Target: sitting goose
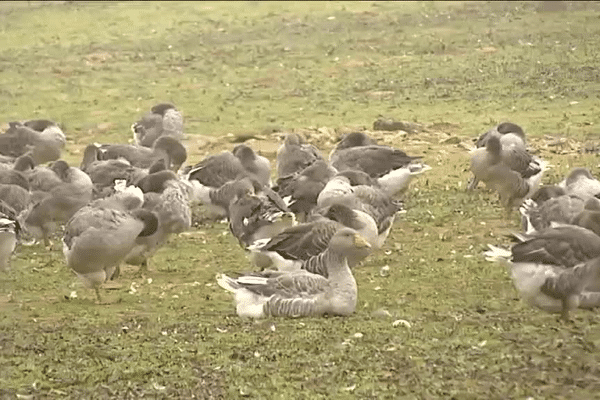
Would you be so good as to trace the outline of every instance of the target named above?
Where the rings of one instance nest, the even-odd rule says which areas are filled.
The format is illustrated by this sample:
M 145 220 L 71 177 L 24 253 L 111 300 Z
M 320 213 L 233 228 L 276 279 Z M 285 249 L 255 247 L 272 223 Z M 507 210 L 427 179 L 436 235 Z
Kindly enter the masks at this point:
M 0 200 L 0 272 L 10 270 L 10 259 L 16 247 L 20 231 L 20 225 L 18 221 L 17 214 L 14 209 L 4 202 L 5 201 Z
M 391 230 L 396 214 L 403 211 L 402 203 L 394 200 L 384 191 L 377 185 L 370 185 L 362 184 L 353 186 L 350 180 L 347 176 L 349 171 L 343 171 L 329 181 L 318 197 L 317 202 L 318 207 L 324 207 L 334 204 L 343 204 L 352 209 L 359 210 L 366 213 L 373 218 L 377 227 L 378 237 L 376 241 L 372 243 L 373 247 L 378 249 L 382 247 Z
M 294 214 L 290 210 L 278 194 L 269 188 L 264 187 L 255 194 L 246 193 L 234 199 L 229 206 L 229 228 L 234 237 L 236 237 L 241 246 L 246 248 L 257 240 L 265 239 L 269 239 L 275 236 L 285 229 L 292 226 L 296 223 Z
M 217 275 L 217 283 L 225 289 L 235 294 L 236 309 L 238 316 L 245 317 L 258 318 L 272 316 L 292 317 L 313 316 L 320 316 L 325 314 L 346 316 L 355 312 L 357 301 L 357 285 L 346 259 L 346 254 L 353 249 L 358 248 L 369 247 L 368 243 L 354 231 L 350 229 L 342 229 L 332 238 L 326 250 L 327 254 L 322 260 L 327 272 L 328 278 L 302 270 L 289 273 L 281 273 L 270 277 L 244 276 L 234 279 L 224 274 Z
M 0 184 L 0 199 L 13 209 L 14 209 L 17 214 L 20 214 L 28 208 L 30 204 L 31 198 L 31 193 L 27 190 L 22 187 L 17 185 L 7 184 Z
M 255 194 L 256 187 L 260 185 L 249 177 L 242 178 L 230 181 L 217 188 L 213 188 L 203 185 L 197 180 L 188 181 L 192 188 L 192 202 L 204 204 L 207 209 L 209 216 L 217 218 L 229 218 L 229 208 L 230 204 L 245 195 Z
M 377 229 L 375 223 L 368 215 L 357 210 L 353 210 L 344 205 L 334 204 L 322 210 L 322 214 L 312 215 L 312 221 L 296 225 L 286 229 L 270 239 L 258 240 L 248 247 L 251 259 L 256 266 L 263 269 L 273 267 L 278 270 L 289 271 L 301 269 L 305 261 L 324 252 L 330 240 L 337 231 L 345 227 L 351 228 L 368 236 L 367 240 L 374 241 L 377 236 Z M 349 264 L 352 268 L 365 257 L 358 259 L 348 259 Z
M 145 147 L 126 144 L 110 144 L 100 145 L 103 160 L 118 159 L 126 159 L 132 166 L 144 169 L 150 168 L 152 164 L 160 160 L 164 160 L 167 169 L 177 172 L 181 166 L 187 159 L 187 152 L 184 146 L 175 138 L 168 136 L 162 136 L 154 142 L 152 149 Z
M 155 214 L 143 209 L 138 209 L 128 212 L 110 208 L 86 206 L 79 210 L 67 223 L 63 239 L 63 250 L 67 264 L 83 282 L 85 286 L 95 290 L 98 301 L 101 302 L 99 288 L 108 279 L 112 277 L 119 265 L 134 247 L 137 238 L 152 235 L 158 227 L 158 220 Z
M 600 182 L 592 175 L 588 169 L 580 167 L 571 170 L 565 179 L 560 182 L 558 186 L 564 189 L 569 194 L 575 195 L 585 200 L 589 199 L 591 197 L 600 196 Z
M 94 185 L 94 197 L 99 198 L 104 197 L 113 193 L 113 188 L 116 180 L 125 180 L 127 184 L 132 184 L 138 181 L 147 175 L 147 171 L 132 166 L 127 160 L 121 159 L 117 159 L 103 160 L 103 152 L 99 146 L 95 144 L 90 144 L 85 149 L 83 158 L 80 169 L 89 176 Z
M 289 133 L 285 135 L 283 143 L 278 149 L 276 157 L 276 163 L 277 177 L 280 178 L 300 172 L 318 160 L 324 160 L 323 156 L 315 146 L 306 143 L 302 136 L 296 133 Z
M 511 147 L 510 154 L 503 152 L 504 149 L 499 138 L 492 135 L 486 142 L 486 147 L 475 150 L 472 154 L 471 161 L 471 169 L 476 181 L 483 181 L 489 187 L 499 193 L 501 204 L 509 211 L 514 207 L 520 205 L 523 200 L 531 196 L 538 188 L 544 171 L 547 164 L 541 160 L 524 161 L 530 159 L 526 157 L 523 152 L 517 151 L 513 153 Z M 520 156 L 520 162 L 513 162 L 512 155 Z
M 29 154 L 37 165 L 42 164 L 59 159 L 62 151 L 66 143 L 66 137 L 64 133 L 55 122 L 46 120 L 31 120 L 24 123 L 16 122 L 9 123 L 9 128 L 4 134 L 0 135 L 0 154 L 16 158 L 25 154 Z
M 161 103 L 152 107 L 149 113 L 145 114 L 141 119 L 132 125 L 131 129 L 133 133 L 133 137 L 135 145 L 151 148 L 156 140 L 163 136 L 170 136 L 178 140 L 183 140 L 183 117 L 181 113 L 173 104 L 167 103 Z
M 489 250 L 484 253 L 489 261 L 499 261 L 508 267 L 515 286 L 520 295 L 528 304 L 549 312 L 561 312 L 563 318 L 568 319 L 569 311 L 576 307 L 591 308 L 600 306 L 600 281 L 598 277 L 598 257 L 600 257 L 600 237 L 590 230 L 575 225 L 567 225 L 546 229 L 531 235 L 525 235 L 522 242 L 515 245 L 509 251 L 488 244 Z
M 332 166 L 339 171 L 344 171 L 350 169 L 355 169 L 365 172 L 374 178 L 380 178 L 391 173 L 396 170 L 406 168 L 422 157 L 408 156 L 404 151 L 387 146 L 375 144 L 374 139 L 370 138 L 363 132 L 352 132 L 343 137 L 342 140 L 330 155 L 330 161 Z
M 335 175 L 336 171 L 323 160 L 318 160 L 300 172 L 295 174 L 286 176 L 278 179 L 276 184 L 273 188 L 288 204 L 289 209 L 296 214 L 299 220 L 305 222 L 312 209 L 317 205 L 317 197 L 331 177 Z
M 543 202 L 538 206 L 536 202 L 531 199 L 526 199 L 519 209 L 522 216 L 522 222 L 524 231 L 529 234 L 549 227 L 554 223 L 567 224 L 571 223 L 574 218 L 586 208 L 586 202 L 577 196 L 565 194 L 557 197 L 551 198 Z M 591 203 L 587 207 L 594 207 Z

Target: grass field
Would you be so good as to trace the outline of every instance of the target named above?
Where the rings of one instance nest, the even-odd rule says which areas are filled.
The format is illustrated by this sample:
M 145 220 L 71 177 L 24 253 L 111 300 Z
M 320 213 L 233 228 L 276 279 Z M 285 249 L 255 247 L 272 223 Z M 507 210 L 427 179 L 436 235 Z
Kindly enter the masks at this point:
M 93 293 L 84 289 L 66 267 L 58 241 L 51 251 L 39 246 L 18 248 L 11 272 L 0 276 L 0 399 L 168 398 L 345 399 L 423 398 L 488 399 L 600 398 L 600 315 L 578 310 L 571 324 L 521 304 L 504 268 L 485 261 L 481 254 L 487 243 L 508 244 L 507 232 L 519 229 L 518 217 L 507 221 L 494 195 L 484 190 L 466 194 L 469 156 L 463 144 L 504 119 L 524 126 L 533 149 L 555 166 L 544 178 L 544 183 L 557 182 L 572 166 L 586 166 L 597 175 L 599 168 L 597 154 L 583 151 L 600 145 L 600 3 L 580 2 L 558 4 L 509 2 L 254 2 L 216 3 L 2 2 L 0 12 L 0 122 L 46 117 L 60 122 L 69 138 L 64 159 L 78 165 L 82 147 L 91 142 L 128 142 L 131 124 L 156 102 L 171 101 L 184 112 L 190 164 L 232 146 L 236 137 L 252 137 L 249 144 L 273 158 L 279 132 L 300 131 L 327 154 L 342 132 L 355 128 L 370 128 L 379 116 L 418 123 L 417 133 L 376 132 L 381 141 L 422 157 L 434 169 L 415 181 L 405 200 L 407 213 L 398 219 L 384 248 L 354 270 L 360 291 L 357 313 L 348 318 L 242 320 L 236 316 L 231 296 L 215 284 L 216 272 L 249 269 L 245 254 L 222 223 L 204 224 L 175 238 L 152 259 L 149 274 L 141 278 L 134 267 L 126 267 L 114 288 L 105 294 L 109 304 L 97 306 Z

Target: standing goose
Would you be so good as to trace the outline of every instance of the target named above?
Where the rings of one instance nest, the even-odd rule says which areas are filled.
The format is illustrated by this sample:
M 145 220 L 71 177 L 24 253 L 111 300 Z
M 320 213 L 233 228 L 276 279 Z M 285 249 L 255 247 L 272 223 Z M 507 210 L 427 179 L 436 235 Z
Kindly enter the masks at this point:
M 310 144 L 305 143 L 304 139 L 298 133 L 287 133 L 282 144 L 277 151 L 276 162 L 277 177 L 280 178 L 300 172 L 318 160 L 324 160 L 322 155 L 316 147 Z
M 357 285 L 346 259 L 346 253 L 356 248 L 369 247 L 368 243 L 354 231 L 350 229 L 341 229 L 331 240 L 327 248 L 327 256 L 323 260 L 328 277 L 312 273 L 302 270 L 289 273 L 276 274 L 272 277 L 244 276 L 235 279 L 223 274 L 217 275 L 217 283 L 225 289 L 235 294 L 236 310 L 238 315 L 242 317 L 260 318 L 271 316 L 291 317 L 314 316 L 321 316 L 326 314 L 346 316 L 355 312 L 357 301 Z
M 491 136 L 486 143 L 486 147 L 475 150 L 472 155 L 471 160 L 471 170 L 474 174 L 475 180 L 484 182 L 489 187 L 498 193 L 502 204 L 509 213 L 512 208 L 521 204 L 523 200 L 531 196 L 537 189 L 540 183 L 546 164 L 541 160 L 534 161 L 537 166 L 535 170 L 526 168 L 519 171 L 514 169 L 512 164 L 504 157 L 503 148 L 500 139 L 495 136 Z
M 263 156 L 256 154 L 252 148 L 244 144 L 239 144 L 232 149 L 232 154 L 239 159 L 242 165 L 249 175 L 257 180 L 262 186 L 272 187 L 271 178 L 271 166 L 269 160 Z
M 20 231 L 20 225 L 18 221 L 17 214 L 14 209 L 4 202 L 5 201 L 0 200 L 0 272 L 7 271 L 10 267 L 10 259 L 16 247 Z
M 137 238 L 153 234 L 158 227 L 158 221 L 156 215 L 146 210 L 138 209 L 131 212 L 127 212 L 111 208 L 86 206 L 78 211 L 68 222 L 63 239 L 63 250 L 67 265 L 83 282 L 85 286 L 95 290 L 98 301 L 101 302 L 99 288 L 107 279 L 111 278 L 117 269 L 120 262 L 127 256 L 134 246 Z
M 526 139 L 525 134 L 523 130 L 519 125 L 509 122 L 503 122 L 481 135 L 476 141 L 476 147 L 478 148 L 485 147 L 488 139 L 493 136 L 500 137 L 504 135 L 513 135 L 519 137 L 524 145 L 526 144 Z
M 499 261 L 508 267 L 515 286 L 520 295 L 528 304 L 549 312 L 561 312 L 564 319 L 568 319 L 569 311 L 578 306 L 582 308 L 591 308 L 600 306 L 600 281 L 597 276 L 598 260 L 600 256 L 600 236 L 588 229 L 572 225 L 566 225 L 547 229 L 522 237 L 523 241 L 508 250 L 489 245 L 490 250 L 484 252 L 488 261 Z
M 145 114 L 141 119 L 132 125 L 131 129 L 133 133 L 133 137 L 135 145 L 151 148 L 156 140 L 163 136 L 170 136 L 178 140 L 183 140 L 183 117 L 181 113 L 173 104 L 167 103 L 161 103 L 152 107 L 149 113 Z
M 155 232 L 149 235 L 140 236 L 135 240 L 135 245 L 126 257 L 125 262 L 131 265 L 141 265 L 141 272 L 148 271 L 148 261 L 151 256 L 155 254 L 158 249 L 164 245 L 172 234 L 178 234 L 188 230 L 191 226 L 191 212 L 189 204 L 190 189 L 187 184 L 177 179 L 171 179 L 161 184 L 163 191 L 153 190 L 144 194 L 144 200 L 143 209 L 152 212 L 157 216 L 158 222 L 158 226 Z

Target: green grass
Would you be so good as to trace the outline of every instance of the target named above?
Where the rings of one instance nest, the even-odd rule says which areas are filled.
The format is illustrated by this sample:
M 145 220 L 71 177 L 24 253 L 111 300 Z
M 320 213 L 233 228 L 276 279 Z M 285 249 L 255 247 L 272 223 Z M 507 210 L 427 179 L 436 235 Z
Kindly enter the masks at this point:
M 185 113 L 190 163 L 232 146 L 229 135 L 255 134 L 252 145 L 272 157 L 277 144 L 275 130 L 300 130 L 326 153 L 346 127 L 371 127 L 378 115 L 420 123 L 427 129 L 417 134 L 378 133 L 381 141 L 423 156 L 434 169 L 416 181 L 406 200 L 407 213 L 398 219 L 384 248 L 355 270 L 360 295 L 356 314 L 348 318 L 248 321 L 236 317 L 231 296 L 215 284 L 216 272 L 250 268 L 246 256 L 222 224 L 207 224 L 175 238 L 152 259 L 151 272 L 142 279 L 135 268 L 125 268 L 116 288 L 105 292 L 109 305 L 98 305 L 65 266 L 58 242 L 53 250 L 19 247 L 10 273 L 0 276 L 0 398 L 228 398 L 308 399 L 325 398 L 594 398 L 600 388 L 600 315 L 578 310 L 574 324 L 562 324 L 554 317 L 521 304 L 505 271 L 480 256 L 487 243 L 509 244 L 505 234 L 520 227 L 516 219 L 506 221 L 494 195 L 483 190 L 468 195 L 463 189 L 469 176 L 467 151 L 448 138 L 467 141 L 506 118 L 524 126 L 534 148 L 555 166 L 543 180 L 556 183 L 572 166 L 583 165 L 598 173 L 597 155 L 579 153 L 580 144 L 598 144 L 599 105 L 600 7 L 597 3 L 567 3 L 567 12 L 540 11 L 541 3 L 476 2 L 146 3 L 69 2 L 64 4 L 0 3 L 0 122 L 44 117 L 60 121 L 69 137 L 65 159 L 78 164 L 82 146 L 90 142 L 126 142 L 130 137 L 129 126 L 157 101 L 172 101 Z M 559 137 L 567 139 L 563 147 L 550 145 Z M 390 266 L 389 276 L 379 274 L 384 265 Z M 408 320 L 410 327 L 393 321 Z

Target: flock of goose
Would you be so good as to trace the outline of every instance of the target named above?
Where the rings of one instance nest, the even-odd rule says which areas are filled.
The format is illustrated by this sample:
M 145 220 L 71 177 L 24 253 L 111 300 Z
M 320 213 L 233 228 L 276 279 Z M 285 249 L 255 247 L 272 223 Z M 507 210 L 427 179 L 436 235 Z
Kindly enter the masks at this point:
M 202 203 L 212 218 L 226 218 L 231 232 L 248 254 L 253 271 L 217 275 L 217 284 L 234 294 L 237 314 L 246 317 L 348 315 L 356 310 L 357 286 L 351 269 L 383 246 L 398 213 L 403 212 L 402 198 L 413 178 L 431 169 L 420 159 L 395 148 L 379 144 L 364 132 L 352 132 L 344 135 L 327 157 L 296 133 L 286 134 L 277 154 L 274 174 L 270 161 L 245 144 L 189 164 L 183 140 L 183 116 L 174 105 L 161 102 L 131 127 L 135 144 L 91 144 L 86 147 L 79 167 L 72 166 L 60 158 L 67 139 L 59 126 L 50 120 L 13 121 L 0 137 L 0 271 L 10 268 L 10 259 L 18 243 L 27 244 L 26 239 L 49 246 L 54 234 L 61 234 L 66 264 L 101 301 L 100 288 L 105 281 L 118 278 L 121 263 L 139 266 L 144 273 L 153 254 L 173 236 L 192 228 L 191 206 Z M 600 184 L 585 168 L 576 168 L 559 184 L 539 186 L 547 164 L 529 153 L 524 132 L 517 124 L 505 122 L 480 136 L 471 155 L 472 180 L 468 190 L 474 190 L 480 181 L 498 193 L 500 202 L 509 215 L 518 206 L 523 219 L 524 233 L 515 234 L 516 244 L 509 250 L 490 245 L 485 257 L 507 264 L 519 294 L 529 303 L 546 311 L 561 312 L 565 319 L 573 308 L 600 306 L 600 207 Z

